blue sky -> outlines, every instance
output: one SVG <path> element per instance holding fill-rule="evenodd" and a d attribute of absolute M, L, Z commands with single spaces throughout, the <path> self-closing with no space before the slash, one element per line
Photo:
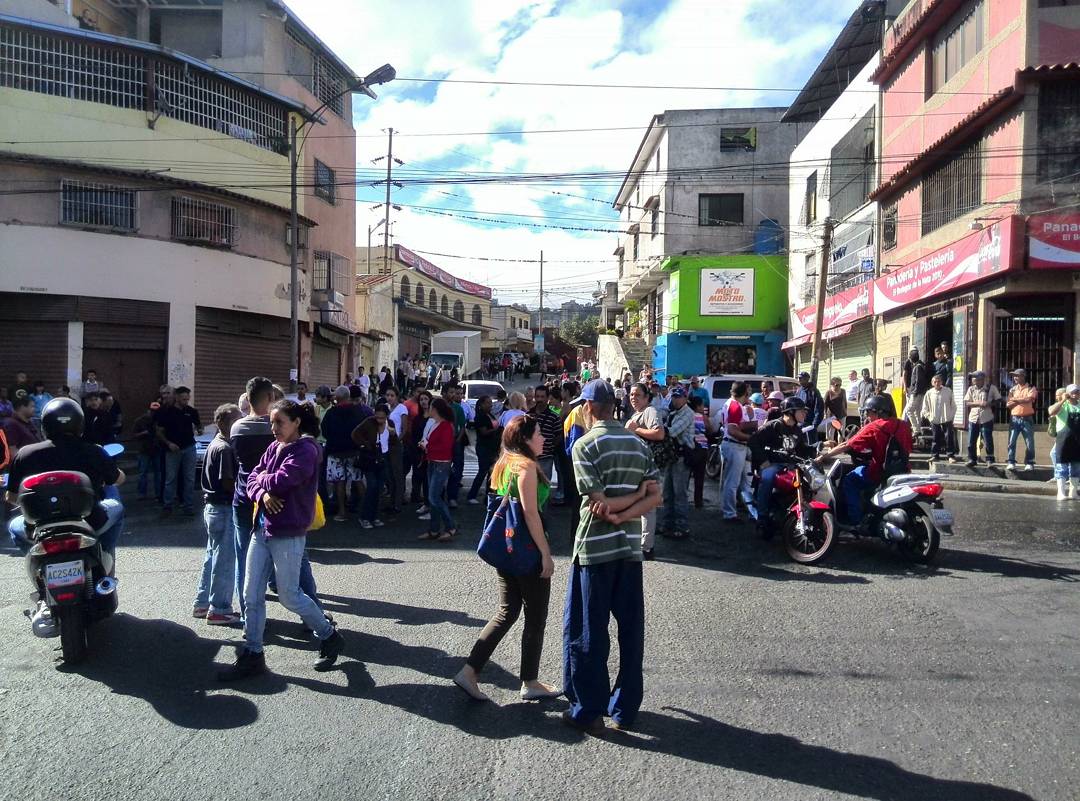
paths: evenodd
<path fill-rule="evenodd" d="M 361 74 L 384 62 L 394 63 L 400 77 L 435 77 L 459 80 L 799 88 L 856 6 L 853 0 L 824 0 L 812 3 L 777 0 L 500 0 L 390 2 L 386 0 L 292 0 L 291 5 L 309 26 Z M 381 88 L 377 103 L 358 98 L 355 107 L 358 179 L 370 176 L 371 159 L 386 152 L 385 128 L 395 128 L 395 155 L 407 163 L 397 174 L 411 178 L 509 173 L 572 173 L 626 170 L 651 116 L 666 109 L 787 104 L 793 95 L 781 92 L 668 91 L 441 84 L 398 81 Z M 613 279 L 617 268 L 612 255 L 617 234 L 568 230 L 564 228 L 615 228 L 610 203 L 618 182 L 562 181 L 545 186 L 471 185 L 408 186 L 395 192 L 394 240 L 412 249 L 449 254 L 431 259 L 456 275 L 492 284 L 503 302 L 535 302 L 536 265 L 485 259 L 535 259 L 542 249 L 546 259 L 545 284 L 555 289 L 548 304 L 587 297 L 598 281 Z M 366 227 L 381 219 L 382 188 L 358 188 L 358 242 L 366 238 Z M 624 127 L 624 131 L 465 136 L 463 132 Z"/>

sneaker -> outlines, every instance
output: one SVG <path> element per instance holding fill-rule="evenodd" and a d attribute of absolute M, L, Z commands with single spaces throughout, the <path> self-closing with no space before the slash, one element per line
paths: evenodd
<path fill-rule="evenodd" d="M 220 682 L 228 682 L 241 680 L 261 674 L 266 671 L 265 657 L 262 652 L 252 652 L 245 648 L 240 651 L 234 664 L 228 668 L 219 672 L 217 677 Z"/>
<path fill-rule="evenodd" d="M 371 525 L 375 527 L 382 527 L 385 525 L 384 522 L 379 519 L 374 519 L 376 520 L 371 521 Z"/>
<path fill-rule="evenodd" d="M 428 511 L 426 513 L 418 515 L 418 519 L 427 521 L 431 520 L 431 515 Z"/>
<path fill-rule="evenodd" d="M 958 458 L 954 456 L 950 456 L 949 458 L 948 456 L 948 463 L 951 464 L 955 464 L 959 462 Z"/>
<path fill-rule="evenodd" d="M 1008 471 L 1015 471 L 1016 469 L 1016 465 L 1014 462 L 1010 462 L 1006 464 L 1005 470 Z"/>
<path fill-rule="evenodd" d="M 206 618 L 206 617 L 210 610 L 208 606 L 195 606 L 192 611 L 193 618 L 200 619 Z"/>
<path fill-rule="evenodd" d="M 372 529 L 373 527 L 372 522 L 366 520 L 360 519 L 360 524 L 361 528 L 366 529 Z"/>
<path fill-rule="evenodd" d="M 651 549 L 643 549 L 642 551 L 643 561 L 653 561 L 655 558 L 654 549 L 650 548 Z"/>
<path fill-rule="evenodd" d="M 584 724 L 574 719 L 570 711 L 566 710 L 560 716 L 561 720 L 564 725 L 595 737 L 603 737 L 606 731 L 606 726 L 603 717 L 599 716 L 589 723 Z"/>
<path fill-rule="evenodd" d="M 422 505 L 418 507 L 416 511 L 418 515 L 428 514 L 430 508 L 426 504 L 422 504 Z"/>
<path fill-rule="evenodd" d="M 319 656 L 315 664 L 315 669 L 322 671 L 327 670 L 332 667 L 344 647 L 344 639 L 335 627 L 331 636 L 320 643 Z"/>
<path fill-rule="evenodd" d="M 241 617 L 239 613 L 233 612 L 223 613 L 211 612 L 204 616 L 208 625 L 231 626 L 241 622 Z"/>
<path fill-rule="evenodd" d="M 974 468 L 977 464 L 976 460 L 969 460 L 965 462 L 965 466 L 969 468 Z"/>
<path fill-rule="evenodd" d="M 1030 472 L 1034 470 L 1034 465 L 1029 463 L 1026 463 L 1023 469 L 1024 472 Z"/>
<path fill-rule="evenodd" d="M 469 498 L 466 502 L 470 505 L 479 505 L 480 501 L 476 498 Z"/>
<path fill-rule="evenodd" d="M 455 499 L 450 499 L 448 503 L 449 508 L 454 509 L 458 508 L 458 503 Z"/>

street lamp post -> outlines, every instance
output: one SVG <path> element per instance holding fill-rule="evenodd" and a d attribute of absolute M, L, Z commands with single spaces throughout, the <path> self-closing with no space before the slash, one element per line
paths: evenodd
<path fill-rule="evenodd" d="M 388 63 L 361 78 L 353 78 L 344 89 L 318 107 L 302 125 L 297 125 L 295 116 L 290 117 L 290 346 L 291 356 L 290 379 L 290 391 L 295 391 L 299 376 L 299 257 L 298 206 L 298 172 L 300 152 L 306 139 L 298 144 L 297 139 L 299 131 L 316 121 L 321 121 L 319 114 L 344 95 L 351 92 L 360 92 L 375 100 L 377 96 L 371 87 L 387 83 L 396 77 L 396 69 Z"/>

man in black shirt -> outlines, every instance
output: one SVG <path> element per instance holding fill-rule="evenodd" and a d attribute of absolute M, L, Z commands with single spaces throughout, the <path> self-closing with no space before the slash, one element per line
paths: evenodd
<path fill-rule="evenodd" d="M 783 402 L 781 418 L 767 422 L 751 435 L 749 442 L 752 467 L 759 475 L 759 482 L 755 496 L 759 530 L 764 539 L 769 539 L 773 533 L 770 515 L 773 490 L 776 474 L 784 469 L 785 461 L 779 454 L 783 452 L 811 456 L 813 452 L 801 430 L 808 417 L 808 411 L 802 398 L 790 397 Z"/>
<path fill-rule="evenodd" d="M 158 439 L 165 448 L 165 481 L 163 515 L 171 514 L 173 504 L 177 499 L 177 483 L 182 480 L 182 499 L 185 515 L 194 516 L 194 500 L 196 465 L 195 433 L 202 434 L 203 428 L 197 410 L 189 405 L 191 390 L 183 385 L 175 389 L 173 404 L 160 407 L 154 418 Z"/>
<path fill-rule="evenodd" d="M 534 406 L 528 413 L 538 420 L 540 429 L 544 437 L 544 445 L 542 453 L 537 457 L 539 465 L 550 482 L 553 473 L 556 442 L 561 428 L 560 417 L 551 411 L 549 407 L 549 393 L 546 385 L 539 385 L 534 390 Z"/>
<path fill-rule="evenodd" d="M 41 473 L 59 470 L 77 471 L 86 474 L 98 494 L 99 501 L 86 522 L 99 533 L 102 549 L 113 554 L 123 525 L 123 507 L 117 496 L 105 498 L 106 486 L 118 486 L 124 482 L 125 475 L 102 448 L 81 439 L 83 416 L 78 404 L 68 399 L 57 399 L 46 406 L 42 424 L 49 439 L 20 449 L 9 471 L 8 501 L 16 504 L 19 485 L 28 477 Z M 21 549 L 27 548 L 26 529 L 24 518 L 20 514 L 10 521 L 8 529 L 13 543 Z M 63 429 L 53 426 L 49 407 L 55 404 L 70 405 L 70 414 L 73 419 L 69 427 Z"/>
<path fill-rule="evenodd" d="M 484 395 L 477 399 L 473 424 L 476 434 L 476 443 L 475 448 L 478 464 L 477 473 L 467 497 L 467 502 L 474 505 L 479 503 L 478 497 L 481 487 L 484 487 L 493 466 L 498 459 L 500 450 L 501 432 L 497 422 L 491 414 L 492 402 L 490 396 Z"/>
<path fill-rule="evenodd" d="M 101 393 L 90 393 L 83 397 L 85 416 L 83 438 L 87 442 L 98 445 L 105 445 L 114 441 L 112 421 L 109 414 L 102 407 Z"/>

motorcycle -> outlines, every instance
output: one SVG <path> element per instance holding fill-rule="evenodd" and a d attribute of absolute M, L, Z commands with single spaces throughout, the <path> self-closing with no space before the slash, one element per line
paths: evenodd
<path fill-rule="evenodd" d="M 806 498 L 800 491 L 798 503 L 792 505 L 784 525 L 784 541 L 789 554 L 796 562 L 809 563 L 820 561 L 827 553 L 835 533 L 848 536 L 876 538 L 895 545 L 903 557 L 910 561 L 926 564 L 933 560 L 939 549 L 941 536 L 951 536 L 954 517 L 941 500 L 943 492 L 942 475 L 901 474 L 890 477 L 869 498 L 862 521 L 855 525 L 837 522 L 837 511 L 840 500 L 838 488 L 845 469 L 845 462 L 835 460 L 824 473 L 810 460 L 797 460 L 799 470 L 809 476 L 813 494 Z"/>
<path fill-rule="evenodd" d="M 826 485 L 826 477 L 812 460 L 800 458 L 788 453 L 768 452 L 781 462 L 781 469 L 774 477 L 770 519 L 766 524 L 780 530 L 787 553 L 793 561 L 803 564 L 813 564 L 825 558 L 835 544 L 837 529 L 835 514 L 824 504 L 814 501 L 814 496 Z"/>
<path fill-rule="evenodd" d="M 34 635 L 45 638 L 59 636 L 64 663 L 74 664 L 84 659 L 87 647 L 87 630 L 90 625 L 113 614 L 119 606 L 113 556 L 100 547 L 99 534 L 86 522 L 97 502 L 97 492 L 86 475 L 76 471 L 59 470 L 37 474 L 24 479 L 18 489 L 18 504 L 28 527 L 29 550 L 25 559 L 27 574 L 35 589 L 32 599 L 37 605 L 35 611 L 27 611 Z M 109 455 L 114 457 L 124 450 L 122 445 L 109 445 L 104 448 Z"/>

